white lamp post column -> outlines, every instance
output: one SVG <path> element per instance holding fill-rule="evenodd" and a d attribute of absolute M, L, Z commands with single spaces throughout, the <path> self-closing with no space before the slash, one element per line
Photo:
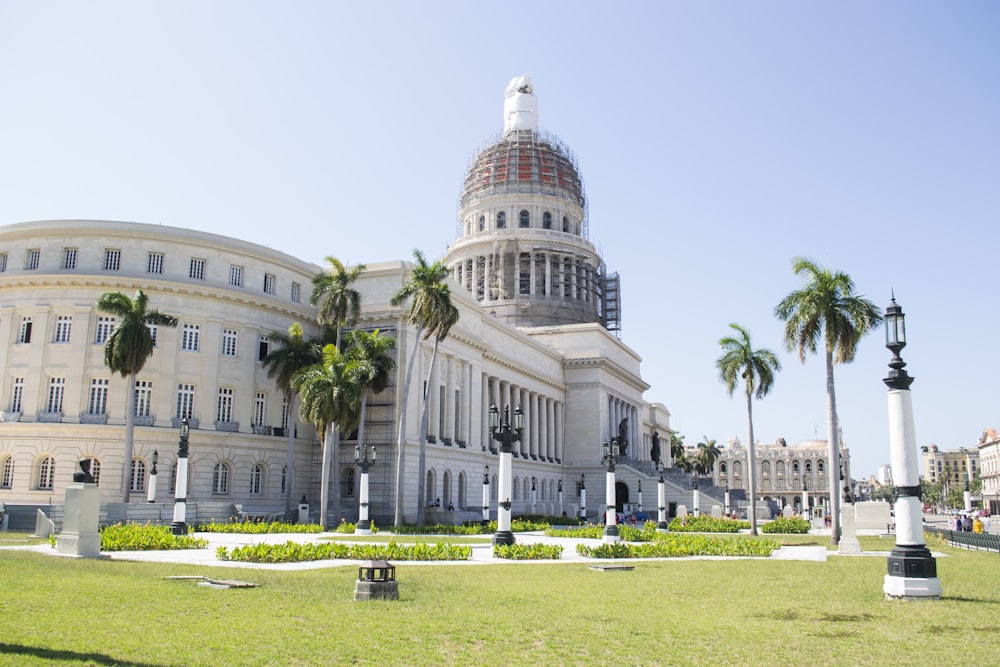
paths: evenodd
<path fill-rule="evenodd" d="M 537 498 L 537 481 L 535 477 L 532 477 L 531 482 L 531 510 L 532 514 L 536 514 Z"/>
<path fill-rule="evenodd" d="M 642 484 L 640 479 L 637 483 L 638 487 L 638 511 L 641 512 L 643 511 L 642 490 Z"/>
<path fill-rule="evenodd" d="M 178 451 L 178 458 L 176 466 L 175 501 L 173 514 L 172 531 L 174 535 L 187 535 L 186 514 L 187 485 L 188 477 L 188 450 L 189 428 L 188 420 L 184 418 L 181 423 Z"/>
<path fill-rule="evenodd" d="M 511 529 L 512 462 L 512 444 L 520 441 L 523 430 L 524 418 L 519 407 L 515 409 L 513 427 L 510 422 L 510 412 L 509 405 L 505 405 L 502 423 L 497 405 L 491 405 L 489 416 L 491 435 L 493 439 L 500 443 L 500 462 L 498 500 L 498 527 L 492 541 L 493 545 L 511 545 L 516 542 Z"/>
<path fill-rule="evenodd" d="M 661 462 L 657 460 L 658 482 L 657 488 L 658 502 L 658 511 L 657 532 L 668 532 L 665 481 L 663 477 L 663 467 Z"/>
<path fill-rule="evenodd" d="M 700 516 L 700 509 L 699 507 L 700 495 L 697 475 L 693 476 L 692 475 L 693 498 L 693 516 L 697 517 Z"/>
<path fill-rule="evenodd" d="M 607 470 L 606 477 L 605 526 L 602 539 L 605 542 L 616 542 L 620 541 L 616 520 L 616 486 L 615 466 L 620 450 L 618 437 L 611 439 L 610 443 L 606 442 L 602 444 L 602 458 Z"/>
<path fill-rule="evenodd" d="M 586 499 L 585 476 L 584 474 L 581 474 L 580 489 L 580 519 L 586 520 L 587 513 L 586 508 Z"/>
<path fill-rule="evenodd" d="M 802 490 L 802 515 L 805 519 L 809 520 L 810 518 L 808 500 L 807 482 L 805 477 L 803 475 Z"/>
<path fill-rule="evenodd" d="M 359 519 L 356 525 L 355 534 L 362 535 L 371 535 L 369 492 L 369 468 L 376 463 L 376 451 L 374 446 L 370 447 L 371 458 L 368 457 L 369 448 L 358 445 L 355 449 L 355 462 L 361 469 L 361 476 L 359 498 Z"/>
<path fill-rule="evenodd" d="M 489 490 L 489 468 L 488 464 L 484 464 L 483 491 L 482 512 L 483 510 L 482 525 L 488 525 L 489 521 L 489 505 L 490 501 Z"/>
<path fill-rule="evenodd" d="M 562 479 L 558 479 L 558 494 L 559 512 L 560 516 L 565 516 L 564 506 L 563 491 L 563 483 Z"/>
<path fill-rule="evenodd" d="M 896 522 L 896 544 L 888 558 L 888 572 L 884 580 L 884 591 L 887 599 L 939 599 L 942 589 L 936 571 L 936 561 L 924 544 L 918 460 L 910 386 L 913 380 L 904 369 L 905 364 L 898 354 L 906 344 L 904 314 L 893 298 L 885 313 L 886 347 L 893 352 L 889 375 L 884 381 L 888 388 L 890 459 L 898 496 L 895 506 Z"/>
<path fill-rule="evenodd" d="M 730 492 L 729 487 L 727 482 L 725 486 L 724 497 L 725 513 L 728 518 L 731 513 L 731 503 Z"/>
<path fill-rule="evenodd" d="M 971 494 L 967 475 L 964 482 L 964 493 L 963 491 L 964 508 L 967 513 L 972 511 Z"/>
<path fill-rule="evenodd" d="M 147 493 L 147 503 L 155 503 L 157 490 L 156 486 L 158 473 L 157 469 L 158 457 L 158 451 L 154 450 L 151 459 L 151 467 L 148 492 Z"/>

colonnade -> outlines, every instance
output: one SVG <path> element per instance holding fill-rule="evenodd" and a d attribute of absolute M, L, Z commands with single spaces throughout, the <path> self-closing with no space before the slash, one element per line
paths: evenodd
<path fill-rule="evenodd" d="M 480 301 L 492 301 L 512 298 L 516 295 L 536 297 L 551 296 L 587 302 L 596 301 L 597 269 L 586 258 L 573 254 L 536 250 L 528 252 L 492 252 L 459 261 L 451 267 L 453 277 Z"/>
<path fill-rule="evenodd" d="M 637 407 L 619 398 L 609 395 L 608 398 L 609 432 L 608 438 L 617 437 L 619 425 L 623 419 L 627 419 L 625 438 L 629 439 L 624 459 L 640 460 L 640 451 L 643 442 L 640 438 L 639 412 Z"/>
<path fill-rule="evenodd" d="M 501 411 L 507 405 L 512 411 L 520 406 L 524 419 L 525 429 L 520 442 L 514 444 L 513 456 L 527 459 L 557 463 L 561 463 L 563 457 L 564 407 L 562 402 L 523 387 L 518 386 L 494 376 L 488 376 L 484 374 L 482 379 L 483 385 L 483 412 L 488 414 L 489 406 L 495 404 Z M 490 442 L 488 423 L 483 422 L 483 442 Z M 494 448 L 495 444 L 490 444 L 490 448 Z"/>

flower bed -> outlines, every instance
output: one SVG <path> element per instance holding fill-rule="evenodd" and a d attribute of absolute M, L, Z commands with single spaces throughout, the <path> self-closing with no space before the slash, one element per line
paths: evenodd
<path fill-rule="evenodd" d="M 441 543 L 437 544 L 429 544 L 399 545 L 392 541 L 387 544 L 344 544 L 338 543 L 302 544 L 289 541 L 283 544 L 261 544 L 238 547 L 231 549 L 221 546 L 216 550 L 216 556 L 219 560 L 247 562 L 270 563 L 296 562 L 332 559 L 365 560 L 424 561 L 443 561 L 468 560 L 471 555 L 471 547 Z"/>

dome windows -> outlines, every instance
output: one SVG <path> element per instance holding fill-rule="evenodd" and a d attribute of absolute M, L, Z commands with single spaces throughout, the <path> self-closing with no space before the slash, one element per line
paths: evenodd
<path fill-rule="evenodd" d="M 521 210 L 519 214 L 519 228 L 528 228 L 530 225 L 530 213 L 526 210 Z"/>
<path fill-rule="evenodd" d="M 484 231 L 485 227 L 485 217 L 484 215 L 480 215 L 478 221 L 478 231 L 480 232 Z"/>
<path fill-rule="evenodd" d="M 506 228 L 506 213 L 501 211 L 502 212 L 497 213 L 496 220 L 496 229 L 502 229 Z"/>
<path fill-rule="evenodd" d="M 552 216 L 550 212 L 547 211 L 543 213 L 543 229 L 552 229 Z"/>
<path fill-rule="evenodd" d="M 568 234 L 570 230 L 569 225 L 569 220 L 567 216 L 563 216 L 562 221 L 562 231 Z"/>

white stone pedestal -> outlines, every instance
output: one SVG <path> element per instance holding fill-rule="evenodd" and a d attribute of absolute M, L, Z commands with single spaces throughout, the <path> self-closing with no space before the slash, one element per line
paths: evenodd
<path fill-rule="evenodd" d="M 85 557 L 95 557 L 100 555 L 99 515 L 100 507 L 100 493 L 95 483 L 73 483 L 68 486 L 65 493 L 63 529 L 57 538 L 57 554 Z"/>
<path fill-rule="evenodd" d="M 841 507 L 840 511 L 841 517 L 841 529 L 842 533 L 838 549 L 838 554 L 859 554 L 863 552 L 859 541 L 857 538 L 856 525 L 856 516 L 854 504 L 844 503 Z"/>
<path fill-rule="evenodd" d="M 932 599 L 939 599 L 942 593 L 940 579 L 936 577 L 928 578 L 900 577 L 885 574 L 884 581 L 884 591 L 887 599 L 917 600 Z"/>

